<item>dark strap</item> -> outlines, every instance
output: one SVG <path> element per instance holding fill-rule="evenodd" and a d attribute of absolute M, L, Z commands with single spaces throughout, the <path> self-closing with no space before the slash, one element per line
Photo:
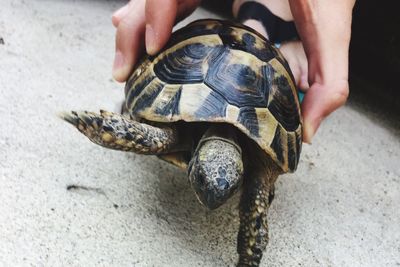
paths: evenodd
<path fill-rule="evenodd" d="M 293 21 L 285 21 L 272 13 L 268 8 L 261 4 L 253 1 L 249 1 L 242 4 L 239 10 L 237 19 L 241 22 L 251 19 L 256 20 L 262 23 L 269 36 L 269 40 L 273 43 L 280 43 L 288 41 L 296 40 L 300 39 Z"/>

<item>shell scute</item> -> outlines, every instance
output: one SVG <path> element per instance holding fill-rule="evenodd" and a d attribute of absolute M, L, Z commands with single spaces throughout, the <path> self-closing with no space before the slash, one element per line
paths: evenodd
<path fill-rule="evenodd" d="M 182 87 L 180 86 L 178 90 L 172 90 L 175 92 L 172 92 L 171 96 L 169 99 L 165 99 L 158 104 L 155 110 L 155 113 L 159 115 L 166 116 L 171 116 L 178 115 L 180 114 L 179 105 L 181 98 L 182 91 Z M 166 88 L 164 88 L 164 91 L 166 91 Z"/>
<path fill-rule="evenodd" d="M 254 136 L 259 138 L 261 137 L 259 133 L 259 122 L 257 117 L 257 113 L 254 107 L 241 107 L 239 113 L 237 121 L 244 126 L 249 130 L 250 134 Z"/>
<path fill-rule="evenodd" d="M 130 104 L 131 109 L 130 112 L 132 114 L 137 114 L 138 112 L 142 112 L 147 108 L 151 107 L 161 91 L 164 87 L 164 84 L 156 78 L 149 84 L 149 85 L 145 87 L 145 91 L 143 88 L 141 92 L 138 96 L 137 96 L 133 103 Z M 126 103 L 129 104 L 129 102 Z"/>
<path fill-rule="evenodd" d="M 263 40 L 257 37 L 257 35 L 247 31 L 245 31 L 239 28 L 227 27 L 219 33 L 220 37 L 225 45 L 233 49 L 244 51 L 253 55 L 263 61 L 268 61 L 277 56 L 276 51 L 272 48 L 267 40 Z"/>
<path fill-rule="evenodd" d="M 221 118 L 225 116 L 227 105 L 226 99 L 217 92 L 213 91 L 212 90 L 199 108 L 195 113 L 195 117 L 199 119 L 200 120 L 206 120 L 210 118 Z"/>
<path fill-rule="evenodd" d="M 293 103 L 296 101 L 295 96 L 291 93 L 291 89 L 286 77 L 282 76 L 277 76 L 274 80 L 274 88 L 271 92 L 273 95 L 268 105 L 268 108 L 281 125 L 288 131 L 293 131 L 297 129 L 300 122 L 300 117 L 297 108 Z"/>
<path fill-rule="evenodd" d="M 216 49 L 212 46 L 208 46 L 201 43 L 193 43 L 187 45 L 182 48 L 167 54 L 158 61 L 154 66 L 154 71 L 157 77 L 161 79 L 163 82 L 172 84 L 193 83 L 199 83 L 203 81 L 205 75 L 203 66 L 209 54 L 210 54 Z"/>
<path fill-rule="evenodd" d="M 209 70 L 204 82 L 214 90 L 218 92 L 225 97 L 228 102 L 239 107 L 245 106 L 260 107 L 266 107 L 267 105 L 269 90 L 269 82 L 263 74 L 262 62 L 256 58 L 249 57 L 243 51 L 235 51 L 226 49 L 224 53 L 214 61 L 210 63 Z"/>

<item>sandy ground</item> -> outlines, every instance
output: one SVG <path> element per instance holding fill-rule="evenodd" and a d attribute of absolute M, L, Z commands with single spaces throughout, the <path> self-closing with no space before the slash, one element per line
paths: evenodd
<path fill-rule="evenodd" d="M 97 110 L 101 108 L 115 111 L 116 104 L 123 98 L 123 86 L 114 82 L 110 75 L 114 46 L 114 30 L 110 22 L 112 11 L 122 5 L 123 1 L 17 0 L 0 0 L 0 36 L 4 41 L 0 48 L 0 266 L 233 266 L 236 259 L 236 232 L 238 228 L 237 197 L 215 212 L 209 212 L 200 206 L 190 188 L 183 172 L 155 158 L 107 150 L 92 144 L 71 127 L 57 118 L 56 113 L 62 110 L 79 109 Z M 376 106 L 374 100 L 353 96 L 350 102 L 326 121 L 311 146 L 305 145 L 298 171 L 294 174 L 282 176 L 277 184 L 276 197 L 270 211 L 270 242 L 261 266 L 400 266 L 400 136 L 399 115 Z M 190 18 L 215 16 L 203 10 L 199 10 Z M 73 184 L 85 186 L 90 190 L 66 190 L 67 186 Z"/>

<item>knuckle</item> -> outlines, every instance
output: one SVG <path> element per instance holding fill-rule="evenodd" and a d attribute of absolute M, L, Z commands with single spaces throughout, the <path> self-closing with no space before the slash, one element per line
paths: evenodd
<path fill-rule="evenodd" d="M 334 101 L 334 102 L 337 106 L 341 106 L 345 104 L 349 95 L 349 86 L 347 81 L 345 82 L 339 86 L 336 87 L 334 95 L 335 96 Z"/>

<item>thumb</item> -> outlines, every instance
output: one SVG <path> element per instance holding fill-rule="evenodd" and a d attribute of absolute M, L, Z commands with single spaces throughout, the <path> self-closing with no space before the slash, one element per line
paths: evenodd
<path fill-rule="evenodd" d="M 304 99 L 302 103 L 303 127 L 304 134 L 303 137 L 303 141 L 310 144 L 312 139 L 320 125 L 323 119 L 346 102 L 349 92 L 349 86 L 347 81 L 343 80 L 344 81 L 336 81 L 335 83 L 324 85 L 325 84 L 314 83 L 309 89 L 305 95 Z"/>
<path fill-rule="evenodd" d="M 155 54 L 165 45 L 169 38 L 172 31 L 173 26 L 175 22 L 177 14 L 177 0 L 163 0 L 160 7 L 160 0 L 147 0 L 145 8 L 146 20 L 146 31 L 145 36 L 146 50 L 148 54 L 153 55 Z"/>

